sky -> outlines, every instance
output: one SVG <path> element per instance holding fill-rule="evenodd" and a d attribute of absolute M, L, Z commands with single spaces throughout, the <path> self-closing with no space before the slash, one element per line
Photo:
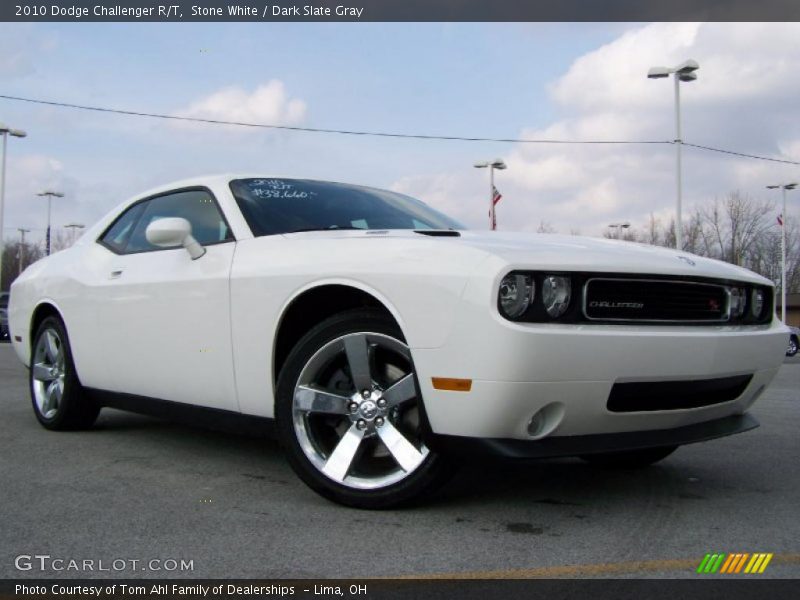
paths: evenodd
<path fill-rule="evenodd" d="M 7 24 L 0 24 L 0 94 L 184 116 L 308 127 L 476 137 L 618 140 L 671 140 L 675 137 L 672 81 L 646 79 L 647 68 L 695 59 L 700 64 L 697 82 L 681 85 L 684 141 L 800 162 L 800 24 L 788 23 L 586 23 L 582 24 L 360 23 L 65 23 Z M 7 240 L 22 226 L 41 239 L 46 223 L 46 203 L 35 194 L 45 188 L 56 188 L 66 196 L 53 202 L 53 227 L 77 221 L 89 225 L 123 201 L 151 187 L 196 175 L 238 171 L 342 181 L 397 190 L 417 197 L 475 229 L 487 228 L 488 174 L 471 166 L 477 161 L 503 157 L 509 168 L 496 174 L 496 185 L 503 196 L 497 215 L 499 230 L 535 231 L 543 222 L 559 232 L 601 236 L 609 223 L 626 221 L 643 227 L 652 214 L 666 223 L 675 212 L 675 148 L 670 145 L 546 145 L 394 139 L 188 124 L 35 105 L 0 99 L 0 122 L 28 131 L 27 139 L 9 139 L 5 226 Z M 754 197 L 779 199 L 764 186 L 800 178 L 799 167 L 684 149 L 684 212 L 737 190 Z"/>

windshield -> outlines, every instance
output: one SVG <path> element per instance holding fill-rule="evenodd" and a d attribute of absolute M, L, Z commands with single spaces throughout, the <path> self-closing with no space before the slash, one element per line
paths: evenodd
<path fill-rule="evenodd" d="M 260 236 L 303 231 L 347 229 L 465 229 L 462 225 L 413 198 L 394 192 L 345 184 L 309 180 L 268 178 L 270 179 L 237 179 L 230 183 L 231 190 L 244 216 L 255 236 Z"/>

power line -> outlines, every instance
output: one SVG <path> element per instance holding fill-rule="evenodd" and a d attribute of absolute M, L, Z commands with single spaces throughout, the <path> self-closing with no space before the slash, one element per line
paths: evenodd
<path fill-rule="evenodd" d="M 800 162 L 786 159 L 781 159 L 750 154 L 723 149 L 707 146 L 685 142 L 682 145 L 704 150 L 736 156 L 761 160 L 786 164 L 800 165 Z"/>
<path fill-rule="evenodd" d="M 393 138 L 448 141 L 509 143 L 524 144 L 602 145 L 648 145 L 675 144 L 673 140 L 576 140 L 476 137 L 439 135 L 373 131 L 318 128 L 245 122 L 164 114 L 102 107 L 6 95 L 0 95 L 0 99 L 88 111 L 160 119 L 208 124 L 303 132 Z M 781 159 L 686 142 L 681 142 L 685 146 L 702 150 L 753 159 L 785 164 L 800 165 L 800 161 Z"/>
<path fill-rule="evenodd" d="M 623 140 L 572 140 L 501 138 L 453 136 L 399 133 L 395 132 L 364 131 L 317 128 L 244 122 L 154 113 L 75 104 L 53 101 L 5 95 L 0 95 L 0 99 L 90 111 L 162 119 L 209 124 L 317 133 L 413 139 L 476 142 L 492 142 L 538 144 L 606 144 L 610 145 L 629 144 L 672 144 L 669 140 L 641 140 L 637 141 Z"/>

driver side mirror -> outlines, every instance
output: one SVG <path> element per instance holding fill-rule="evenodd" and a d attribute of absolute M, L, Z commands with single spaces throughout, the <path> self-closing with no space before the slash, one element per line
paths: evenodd
<path fill-rule="evenodd" d="M 206 250 L 191 234 L 192 230 L 190 222 L 183 218 L 176 218 L 164 218 L 156 219 L 147 226 L 145 233 L 146 238 L 148 242 L 156 246 L 165 248 L 169 247 L 182 246 L 189 252 L 192 260 L 196 260 L 205 254 Z"/>

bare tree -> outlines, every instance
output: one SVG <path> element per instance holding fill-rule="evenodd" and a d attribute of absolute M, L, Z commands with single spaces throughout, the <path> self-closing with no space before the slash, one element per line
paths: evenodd
<path fill-rule="evenodd" d="M 557 233 L 557 230 L 548 222 L 541 220 L 539 226 L 537 229 L 537 233 L 543 233 L 550 234 Z"/>
<path fill-rule="evenodd" d="M 42 257 L 42 249 L 36 244 L 25 242 L 24 245 L 18 240 L 11 242 L 7 241 L 4 247 L 3 257 L 2 282 L 0 289 L 4 290 L 8 290 L 11 284 L 16 278 L 20 272 L 20 261 L 22 261 L 22 270 Z"/>
<path fill-rule="evenodd" d="M 689 220 L 683 223 L 683 250 L 699 255 L 715 258 L 746 267 L 772 280 L 779 288 L 781 284 L 780 229 L 775 219 L 776 211 L 772 203 L 754 199 L 735 190 L 722 199 L 716 198 L 711 205 L 691 210 Z M 787 291 L 792 292 L 800 291 L 800 225 L 795 219 L 787 218 L 785 222 L 786 230 Z M 623 239 L 630 239 L 649 244 L 675 247 L 675 223 L 673 219 L 665 226 L 651 214 L 647 224 L 640 230 L 633 228 L 626 231 Z M 616 239 L 616 232 L 606 231 L 603 236 Z"/>
<path fill-rule="evenodd" d="M 743 265 L 746 257 L 758 239 L 773 226 L 767 216 L 774 212 L 774 205 L 767 201 L 757 201 L 736 191 L 731 193 L 723 200 L 716 198 L 711 206 L 701 210 L 700 214 L 704 227 L 708 232 L 705 237 L 707 249 L 711 256 L 738 265 Z"/>
<path fill-rule="evenodd" d="M 70 247 L 74 242 L 72 234 L 64 230 L 58 229 L 53 229 L 51 233 L 51 253 L 54 253 Z"/>

